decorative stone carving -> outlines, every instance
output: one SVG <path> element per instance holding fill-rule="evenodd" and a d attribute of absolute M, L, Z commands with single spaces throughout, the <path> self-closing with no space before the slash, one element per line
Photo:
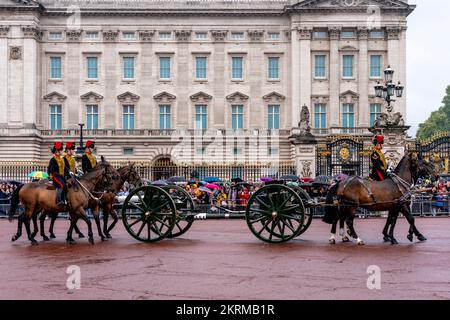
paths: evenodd
<path fill-rule="evenodd" d="M 312 98 L 311 99 L 313 104 L 326 104 L 328 103 L 330 99 L 329 96 L 320 96 L 316 95 L 318 96 L 312 96 Z"/>
<path fill-rule="evenodd" d="M 400 161 L 402 157 L 402 155 L 398 152 L 394 150 L 395 151 L 389 151 L 385 153 L 385 157 L 388 164 L 394 168 L 397 166 Z"/>
<path fill-rule="evenodd" d="M 343 103 L 357 103 L 359 99 L 359 95 L 356 93 L 350 90 L 349 90 L 341 94 L 340 95 L 340 102 Z"/>
<path fill-rule="evenodd" d="M 386 29 L 388 37 L 388 40 L 397 40 L 400 38 L 400 34 L 401 30 L 400 26 L 387 26 Z"/>
<path fill-rule="evenodd" d="M 300 116 L 300 121 L 298 124 L 298 126 L 300 130 L 300 135 L 310 135 L 311 133 L 310 118 L 310 114 L 309 109 L 305 104 L 302 108 Z"/>
<path fill-rule="evenodd" d="M 227 96 L 226 97 L 227 101 L 233 103 L 244 102 L 248 100 L 249 98 L 250 97 L 240 92 L 235 92 Z"/>
<path fill-rule="evenodd" d="M 190 98 L 193 102 L 200 103 L 204 103 L 209 102 L 212 98 L 212 96 L 205 93 L 201 91 L 195 94 L 190 96 Z"/>
<path fill-rule="evenodd" d="M 135 102 L 139 101 L 140 97 L 139 96 L 128 91 L 124 93 L 117 96 L 117 98 L 120 102 L 124 103 L 131 102 Z"/>
<path fill-rule="evenodd" d="M 0 37 L 6 37 L 8 34 L 8 30 L 9 32 L 10 27 L 5 25 L 0 25 Z"/>
<path fill-rule="evenodd" d="M 139 33 L 140 39 L 143 41 L 151 41 L 154 35 L 155 31 L 153 30 L 140 30 Z"/>
<path fill-rule="evenodd" d="M 312 177 L 313 174 L 311 170 L 312 161 L 305 160 L 300 162 L 301 166 L 301 171 L 300 173 L 302 177 Z"/>
<path fill-rule="evenodd" d="M 82 31 L 80 30 L 66 30 L 66 34 L 67 40 L 72 41 L 79 41 L 81 38 Z"/>
<path fill-rule="evenodd" d="M 224 41 L 228 32 L 227 30 L 212 30 L 211 32 L 212 38 L 213 36 L 214 41 Z"/>
<path fill-rule="evenodd" d="M 292 31 L 290 30 L 285 30 L 284 33 L 286 37 L 287 40 L 291 40 Z"/>
<path fill-rule="evenodd" d="M 10 59 L 13 60 L 18 60 L 22 59 L 22 47 L 18 46 L 11 46 L 10 49 Z"/>
<path fill-rule="evenodd" d="M 33 38 L 37 40 L 41 40 L 43 35 L 43 33 L 38 27 L 34 26 L 30 25 L 32 26 L 23 26 L 22 29 L 23 34 L 25 38 Z"/>
<path fill-rule="evenodd" d="M 81 100 L 85 102 L 100 102 L 103 98 L 103 96 L 94 92 L 91 91 L 87 93 L 80 96 Z"/>
<path fill-rule="evenodd" d="M 115 41 L 117 39 L 119 32 L 120 31 L 112 30 L 108 30 L 103 32 L 103 36 L 105 41 Z"/>
<path fill-rule="evenodd" d="M 334 5 L 344 7 L 364 6 L 370 5 L 369 1 L 365 0 L 333 0 L 332 2 L 331 0 L 331 5 Z"/>
<path fill-rule="evenodd" d="M 357 31 L 359 40 L 366 40 L 368 39 L 368 35 L 369 31 L 367 27 L 359 27 Z"/>
<path fill-rule="evenodd" d="M 55 91 L 44 96 L 43 99 L 48 102 L 56 101 L 61 102 L 62 102 L 68 97 L 64 95 Z"/>
<path fill-rule="evenodd" d="M 307 27 L 300 27 L 302 28 L 298 28 L 299 40 L 311 40 L 312 33 L 312 29 Z"/>
<path fill-rule="evenodd" d="M 282 95 L 276 92 L 272 92 L 268 94 L 263 96 L 263 100 L 266 102 L 270 103 L 281 102 L 285 100 L 285 96 Z"/>
<path fill-rule="evenodd" d="M 176 96 L 164 91 L 158 94 L 153 96 L 153 97 L 156 102 L 163 103 L 170 103 L 176 99 Z"/>
<path fill-rule="evenodd" d="M 264 32 L 263 30 L 248 30 L 247 32 L 249 37 L 251 41 L 259 41 L 263 38 Z"/>
<path fill-rule="evenodd" d="M 392 114 L 390 113 L 381 113 L 376 120 L 373 125 L 376 128 L 382 127 L 399 126 L 401 127 L 405 125 L 405 123 L 403 117 L 400 113 L 401 112 L 397 112 Z"/>
<path fill-rule="evenodd" d="M 191 31 L 189 30 L 175 30 L 175 35 L 178 41 L 188 41 L 190 39 Z"/>
<path fill-rule="evenodd" d="M 329 34 L 330 40 L 339 40 L 340 38 L 340 34 L 342 27 L 340 26 L 332 26 L 330 27 L 329 28 Z"/>

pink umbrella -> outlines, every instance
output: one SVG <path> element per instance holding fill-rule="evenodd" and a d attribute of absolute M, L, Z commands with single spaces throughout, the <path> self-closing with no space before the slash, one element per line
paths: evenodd
<path fill-rule="evenodd" d="M 220 189 L 220 186 L 219 186 L 215 184 L 206 184 L 205 187 L 211 189 Z"/>

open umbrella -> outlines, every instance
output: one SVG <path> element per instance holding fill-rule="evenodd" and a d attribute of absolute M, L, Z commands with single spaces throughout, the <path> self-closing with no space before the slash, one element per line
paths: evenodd
<path fill-rule="evenodd" d="M 232 178 L 231 181 L 237 183 L 244 182 L 242 181 L 244 180 L 239 177 L 234 177 L 236 178 Z"/>
<path fill-rule="evenodd" d="M 48 179 L 49 177 L 48 173 L 40 171 L 33 171 L 28 174 L 28 178 L 29 177 L 35 180 L 39 179 Z"/>
<path fill-rule="evenodd" d="M 339 182 L 344 180 L 348 178 L 348 175 L 344 174 L 339 174 L 332 177 L 333 182 L 334 181 L 338 181 Z"/>
<path fill-rule="evenodd" d="M 262 177 L 259 179 L 263 182 L 269 182 L 273 181 L 273 178 L 269 177 Z"/>
<path fill-rule="evenodd" d="M 207 185 L 203 186 L 209 189 L 214 189 L 212 190 L 217 189 L 221 189 L 220 186 L 219 186 L 215 184 L 205 184 Z"/>
<path fill-rule="evenodd" d="M 168 184 L 169 183 L 165 180 L 155 180 L 157 181 L 153 181 L 151 184 L 151 185 L 156 186 L 167 186 Z"/>
<path fill-rule="evenodd" d="M 198 190 L 211 194 L 215 193 L 211 190 L 205 187 L 199 187 Z"/>
<path fill-rule="evenodd" d="M 222 182 L 222 180 L 217 177 L 207 177 L 203 179 L 205 182 L 209 183 Z"/>
<path fill-rule="evenodd" d="M 330 183 L 329 177 L 328 176 L 320 175 L 322 176 L 318 176 L 312 181 L 313 185 L 329 185 Z"/>
<path fill-rule="evenodd" d="M 182 176 L 173 176 L 171 177 L 166 180 L 167 182 L 174 183 L 187 182 L 186 178 Z"/>
<path fill-rule="evenodd" d="M 280 180 L 289 181 L 293 181 L 295 182 L 299 180 L 299 178 L 295 175 L 284 175 L 280 177 Z"/>

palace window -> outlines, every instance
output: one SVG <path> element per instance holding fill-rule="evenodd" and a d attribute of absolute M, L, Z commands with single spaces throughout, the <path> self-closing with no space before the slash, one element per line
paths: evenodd
<path fill-rule="evenodd" d="M 352 39 L 356 37 L 355 31 L 342 31 L 341 34 L 341 38 L 344 39 Z"/>
<path fill-rule="evenodd" d="M 242 105 L 232 105 L 232 129 L 234 130 L 243 129 L 243 124 L 244 110 L 244 106 Z"/>
<path fill-rule="evenodd" d="M 231 39 L 234 40 L 243 40 L 244 38 L 244 33 L 242 32 L 232 32 L 231 35 Z"/>
<path fill-rule="evenodd" d="M 379 30 L 373 30 L 369 32 L 369 38 L 372 39 L 380 39 L 384 38 L 384 34 L 383 31 Z"/>
<path fill-rule="evenodd" d="M 342 126 L 345 128 L 354 128 L 354 104 L 343 104 L 342 107 Z"/>
<path fill-rule="evenodd" d="M 122 38 L 128 40 L 134 40 L 135 38 L 135 32 L 129 32 L 127 31 L 122 33 Z"/>
<path fill-rule="evenodd" d="M 370 58 L 370 77 L 377 78 L 381 77 L 381 55 L 371 55 Z"/>
<path fill-rule="evenodd" d="M 195 129 L 200 130 L 206 130 L 207 128 L 207 106 L 205 105 L 196 105 L 195 108 Z"/>
<path fill-rule="evenodd" d="M 62 38 L 62 32 L 50 32 L 49 35 L 49 39 L 52 40 L 61 40 Z"/>
<path fill-rule="evenodd" d="M 96 57 L 87 57 L 87 78 L 90 79 L 97 79 L 98 77 L 98 58 Z"/>
<path fill-rule="evenodd" d="M 243 78 L 243 57 L 232 57 L 232 75 L 231 75 L 233 80 L 242 80 Z"/>
<path fill-rule="evenodd" d="M 206 79 L 207 77 L 207 58 L 205 57 L 196 57 L 195 60 L 196 64 L 195 69 L 196 67 L 196 79 Z"/>
<path fill-rule="evenodd" d="M 326 56 L 324 55 L 315 55 L 315 77 L 318 78 L 325 78 L 326 76 Z"/>
<path fill-rule="evenodd" d="M 165 129 L 170 129 L 171 127 L 171 120 L 170 105 L 160 105 L 159 108 L 159 125 L 160 129 L 164 130 Z"/>
<path fill-rule="evenodd" d="M 280 125 L 280 106 L 278 105 L 268 105 L 268 129 L 270 130 L 275 129 L 279 129 Z"/>
<path fill-rule="evenodd" d="M 61 79 L 62 77 L 62 68 L 61 57 L 51 57 L 50 60 L 50 78 L 53 79 Z"/>
<path fill-rule="evenodd" d="M 267 36 L 269 40 L 280 40 L 280 33 L 278 32 L 268 32 L 268 36 Z"/>
<path fill-rule="evenodd" d="M 328 38 L 328 32 L 326 31 L 314 31 L 313 34 L 313 38 L 316 39 L 324 39 Z"/>
<path fill-rule="evenodd" d="M 166 40 L 171 39 L 171 32 L 159 32 L 159 39 L 162 40 Z"/>
<path fill-rule="evenodd" d="M 126 156 L 132 156 L 134 153 L 134 148 L 123 148 L 123 154 Z"/>
<path fill-rule="evenodd" d="M 315 104 L 314 115 L 314 127 L 317 129 L 325 129 L 326 127 L 326 115 L 327 117 L 326 110 L 326 105 L 324 104 Z"/>
<path fill-rule="evenodd" d="M 378 117 L 381 113 L 382 105 L 380 104 L 370 104 L 370 126 L 373 126 L 374 122 L 376 121 Z"/>
<path fill-rule="evenodd" d="M 134 105 L 123 105 L 123 129 L 126 130 L 131 130 L 135 128 L 135 109 Z"/>
<path fill-rule="evenodd" d="M 94 40 L 98 39 L 98 32 L 86 32 L 86 34 L 85 38 L 87 39 Z"/>
<path fill-rule="evenodd" d="M 170 79 L 171 77 L 170 61 L 170 57 L 160 57 L 159 59 L 160 75 L 160 79 Z"/>
<path fill-rule="evenodd" d="M 49 108 L 50 120 L 49 118 L 50 129 L 53 130 L 58 130 L 62 129 L 62 106 L 60 105 L 50 105 Z"/>
<path fill-rule="evenodd" d="M 353 70 L 353 66 L 354 56 L 352 55 L 344 55 L 343 58 L 343 77 L 347 77 L 350 78 L 354 76 Z"/>
<path fill-rule="evenodd" d="M 279 57 L 269 57 L 268 60 L 268 76 L 269 80 L 278 80 L 279 78 Z"/>
<path fill-rule="evenodd" d="M 207 39 L 207 32 L 195 32 L 195 39 L 198 40 L 202 40 Z"/>
<path fill-rule="evenodd" d="M 86 129 L 90 130 L 94 130 L 98 129 L 98 105 L 86 105 Z"/>
<path fill-rule="evenodd" d="M 126 79 L 134 79 L 135 75 L 135 61 L 134 57 L 123 57 L 123 78 Z"/>

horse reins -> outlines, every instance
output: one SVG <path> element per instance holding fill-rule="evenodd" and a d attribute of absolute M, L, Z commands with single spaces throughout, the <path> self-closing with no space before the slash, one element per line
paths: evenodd
<path fill-rule="evenodd" d="M 71 171 L 70 174 L 72 177 L 82 188 L 93 200 L 97 201 L 101 200 L 104 194 L 105 193 L 101 193 L 101 196 L 98 198 L 92 195 L 92 194 L 78 179 Z"/>

